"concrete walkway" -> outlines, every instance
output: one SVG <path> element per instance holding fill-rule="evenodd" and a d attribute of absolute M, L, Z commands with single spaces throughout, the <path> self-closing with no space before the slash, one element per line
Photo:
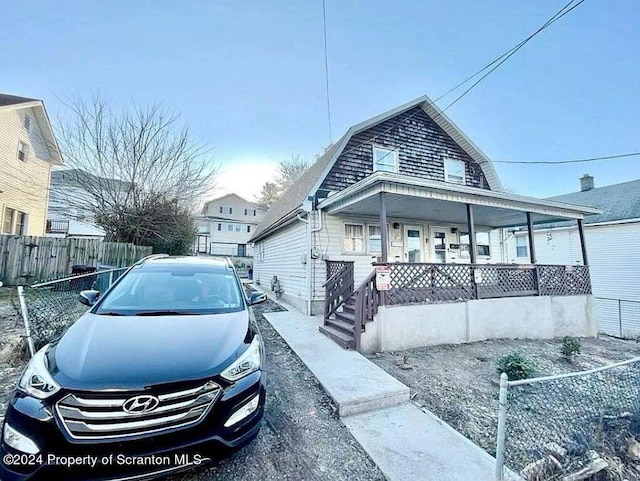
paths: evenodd
<path fill-rule="evenodd" d="M 335 343 L 318 332 L 320 318 L 306 316 L 290 308 L 287 312 L 264 313 L 266 318 L 314 375 L 334 402 L 345 425 L 390 481 L 418 480 L 439 481 L 489 481 L 494 479 L 494 458 L 431 413 L 425 412 L 409 401 L 409 388 L 357 352 L 344 350 Z"/>

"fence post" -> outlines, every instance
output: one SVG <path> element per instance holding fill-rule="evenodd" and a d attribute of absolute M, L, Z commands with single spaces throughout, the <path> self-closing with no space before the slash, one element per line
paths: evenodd
<path fill-rule="evenodd" d="M 623 325 L 622 320 L 621 305 L 621 301 L 622 300 L 618 299 L 618 306 L 619 324 L 620 336 L 622 339 L 623 335 Z"/>
<path fill-rule="evenodd" d="M 499 405 L 498 414 L 498 426 L 497 437 L 496 454 L 495 477 L 495 481 L 502 481 L 504 472 L 504 460 L 505 442 L 506 434 L 505 430 L 506 420 L 507 398 L 508 379 L 507 374 L 503 372 L 500 377 Z"/>
<path fill-rule="evenodd" d="M 33 357 L 35 353 L 35 348 L 33 340 L 31 335 L 31 331 L 29 322 L 26 301 L 24 294 L 24 290 L 23 286 L 18 286 L 18 293 L 20 306 L 27 337 L 28 345 L 31 357 Z"/>

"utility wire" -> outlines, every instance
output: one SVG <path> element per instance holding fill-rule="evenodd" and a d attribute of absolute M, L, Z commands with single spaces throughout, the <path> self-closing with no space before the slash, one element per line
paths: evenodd
<path fill-rule="evenodd" d="M 327 36 L 326 8 L 326 0 L 322 0 L 323 18 L 323 26 L 324 48 L 325 75 L 326 85 L 326 94 L 327 110 L 328 122 L 329 140 L 329 144 L 333 143 L 332 142 L 331 111 L 330 104 L 329 75 L 328 59 Z"/>
<path fill-rule="evenodd" d="M 540 27 L 533 33 L 506 52 L 494 60 L 474 74 L 453 88 L 437 98 L 440 99 L 478 75 L 492 66 L 494 67 L 466 90 L 447 106 L 439 111 L 436 116 L 432 117 L 434 121 L 443 115 L 445 111 L 450 108 L 470 92 L 475 87 L 504 63 L 527 43 L 540 33 L 584 2 L 586 0 L 580 0 L 574 4 L 577 0 L 572 0 L 565 5 Z M 352 147 L 341 154 L 353 152 L 363 145 L 369 144 L 374 140 L 388 133 L 400 124 L 397 124 L 370 138 L 366 141 Z M 401 121 L 405 122 L 420 114 L 421 108 L 407 117 Z M 438 108 L 433 101 L 431 104 L 434 108 Z M 384 156 L 391 155 L 391 152 Z M 422 130 L 426 126 L 421 126 Z"/>
<path fill-rule="evenodd" d="M 632 152 L 623 154 L 599 157 L 588 158 L 582 159 L 564 160 L 554 161 L 525 161 L 493 160 L 492 163 L 519 164 L 544 164 L 546 165 L 561 164 L 584 163 L 589 162 L 616 159 L 636 156 L 640 156 L 640 152 Z"/>

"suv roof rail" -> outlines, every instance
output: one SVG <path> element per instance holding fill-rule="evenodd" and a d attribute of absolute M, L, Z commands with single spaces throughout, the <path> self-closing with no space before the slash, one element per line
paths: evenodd
<path fill-rule="evenodd" d="M 142 258 L 136 262 L 135 263 L 135 264 L 139 264 L 151 259 L 169 257 L 169 255 L 167 254 L 152 254 L 143 258 Z"/>

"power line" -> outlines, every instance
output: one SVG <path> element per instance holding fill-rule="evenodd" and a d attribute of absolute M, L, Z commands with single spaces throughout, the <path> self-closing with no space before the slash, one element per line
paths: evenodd
<path fill-rule="evenodd" d="M 330 104 L 329 77 L 328 57 L 327 38 L 326 6 L 326 0 L 322 0 L 323 20 L 324 55 L 325 69 L 326 91 L 327 113 L 328 120 L 329 140 L 329 144 L 333 143 L 332 142 L 331 111 Z"/>
<path fill-rule="evenodd" d="M 634 152 L 628 153 L 615 155 L 598 157 L 579 159 L 566 160 L 550 161 L 524 161 L 494 160 L 490 162 L 494 163 L 517 164 L 528 164 L 532 165 L 541 164 L 549 165 L 560 164 L 585 163 L 588 162 L 608 160 L 631 157 L 636 156 L 640 156 L 640 152 Z"/>
<path fill-rule="evenodd" d="M 488 68 L 497 63 L 493 68 L 479 79 L 452 102 L 443 109 L 442 109 L 431 119 L 435 121 L 444 114 L 444 112 L 450 108 L 465 96 L 481 82 L 503 64 L 521 48 L 538 34 L 569 13 L 584 2 L 586 0 L 580 0 L 574 5 L 575 0 L 572 0 L 565 5 L 540 27 L 533 33 L 493 61 L 465 80 L 446 92 L 430 104 L 436 108 L 435 102 L 467 82 Z M 399 125 L 397 124 L 370 138 L 366 141 L 356 145 L 341 154 L 349 153 L 354 151 L 363 145 L 369 144 L 374 140 L 388 133 Z M 402 122 L 405 122 L 421 113 L 421 108 L 414 113 L 406 117 Z M 422 126 L 419 128 L 423 129 L 426 127 Z"/>

